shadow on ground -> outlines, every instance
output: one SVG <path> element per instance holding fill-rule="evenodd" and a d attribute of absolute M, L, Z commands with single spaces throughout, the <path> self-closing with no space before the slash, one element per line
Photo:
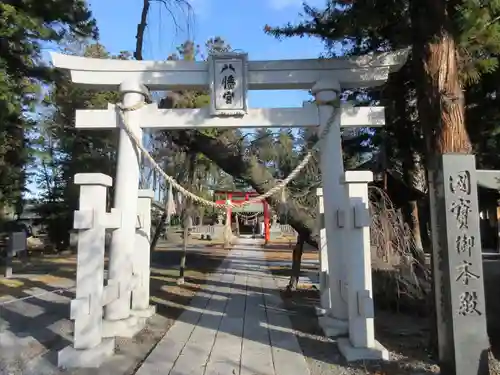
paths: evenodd
<path fill-rule="evenodd" d="M 204 281 L 205 274 L 218 268 L 228 251 L 214 245 L 201 250 L 198 245 L 187 252 L 187 285 L 180 287 L 175 284 L 181 253 L 174 244 L 171 249 L 158 251 L 153 254 L 153 273 L 151 281 L 151 296 L 157 307 L 159 312 L 142 332 L 131 339 L 119 338 L 116 345 L 116 355 L 98 370 L 81 369 L 70 371 L 63 371 L 56 368 L 57 352 L 72 342 L 72 323 L 69 319 L 69 302 L 74 296 L 74 289 L 76 266 L 76 255 L 67 253 L 55 255 L 51 254 L 32 256 L 26 263 L 14 262 L 14 275 L 11 279 L 0 278 L 0 374 L 34 374 L 115 375 L 132 374 L 181 313 Z M 52 367 L 42 372 L 41 364 Z M 189 282 L 190 277 L 196 279 L 196 283 Z M 31 296 L 46 293 L 37 297 Z"/>
<path fill-rule="evenodd" d="M 376 312 L 376 337 L 389 351 L 395 354 L 398 361 L 383 364 L 367 362 L 358 366 L 367 370 L 369 374 L 387 373 L 392 374 L 407 374 L 415 372 L 415 365 L 428 372 L 417 371 L 416 373 L 434 373 L 439 372 L 439 368 L 428 350 L 431 332 L 429 328 L 431 322 L 426 309 L 417 309 L 416 313 L 398 313 L 378 308 Z M 315 342 L 299 337 L 304 354 L 317 362 L 318 358 L 318 353 L 325 352 L 324 358 L 320 360 L 326 362 L 336 357 L 339 353 L 334 342 L 319 344 L 324 339 L 322 330 L 319 325 L 312 306 L 319 305 L 319 294 L 317 290 L 313 289 L 306 290 L 302 289 L 292 293 L 284 293 L 285 304 L 288 310 L 294 313 L 290 316 L 295 329 L 305 334 L 312 334 L 320 339 Z M 498 286 L 500 282 L 500 271 L 499 262 L 485 261 L 485 286 L 487 321 L 491 347 L 490 365 L 492 374 L 500 374 L 498 363 L 500 351 L 500 321 L 498 317 L 500 313 L 500 300 L 498 292 Z M 290 276 L 290 267 L 274 266 L 271 258 L 270 267 L 274 275 L 285 278 Z M 305 275 L 307 270 L 314 270 L 314 266 L 308 265 L 302 268 L 301 275 Z M 337 364 L 346 365 L 338 355 Z M 273 254 L 277 251 L 273 249 Z M 291 263 L 291 254 L 289 258 Z"/>
<path fill-rule="evenodd" d="M 290 318 L 294 332 L 285 327 L 275 326 L 269 327 L 271 334 L 279 334 L 282 339 L 277 343 L 286 349 L 288 341 L 296 334 L 302 351 L 306 357 L 310 367 L 329 366 L 326 371 L 335 375 L 335 370 L 342 374 L 346 367 L 356 371 L 351 374 L 374 374 L 378 373 L 399 374 L 436 374 L 436 367 L 423 348 L 427 346 L 429 333 L 425 319 L 377 312 L 376 328 L 379 341 L 396 355 L 397 360 L 385 363 L 376 362 L 346 363 L 338 351 L 335 341 L 325 338 L 316 318 L 314 306 L 318 304 L 318 292 L 312 289 L 298 291 L 290 295 L 282 294 L 283 302 L 270 298 L 271 306 L 263 296 L 272 296 L 278 294 L 274 288 L 232 284 L 234 293 L 211 291 L 201 303 L 208 307 L 210 295 L 234 298 L 240 293 L 247 293 L 247 303 L 263 306 L 272 314 L 284 314 Z M 59 373 L 80 375 L 113 374 L 132 374 L 164 334 L 174 320 L 179 319 L 184 311 L 189 311 L 192 297 L 203 285 L 218 287 L 229 287 L 224 278 L 207 280 L 204 275 L 217 269 L 225 258 L 227 251 L 218 246 L 190 249 L 187 254 L 186 283 L 179 287 L 176 282 L 182 251 L 175 246 L 167 250 L 154 252 L 152 256 L 151 289 L 152 302 L 157 306 L 158 313 L 154 324 L 133 339 L 118 340 L 116 357 L 97 372 L 84 370 Z M 22 343 L 23 338 L 32 337 L 42 345 L 37 350 L 21 360 L 30 362 L 35 356 L 43 355 L 55 365 L 55 352 L 71 342 L 71 324 L 68 319 L 69 301 L 73 296 L 73 292 L 64 292 L 59 295 L 51 294 L 52 298 L 32 299 L 27 302 L 18 302 L 9 307 L 0 306 L 0 332 L 9 331 Z M 61 260 L 48 256 L 41 259 L 30 270 L 29 275 L 12 279 L 12 284 L 2 284 L 3 291 L 18 298 L 29 295 L 28 289 L 50 290 L 59 287 L 54 281 L 74 280 L 74 256 L 70 255 Z M 258 260 L 243 256 L 234 261 L 227 273 L 244 274 L 267 266 L 267 261 Z M 271 266 L 271 271 L 278 277 L 289 277 L 289 270 Z M 206 324 L 207 328 L 218 330 L 217 319 L 204 319 L 202 324 Z M 141 350 L 134 352 L 132 348 L 141 344 Z M 216 315 L 221 312 L 211 312 Z"/>

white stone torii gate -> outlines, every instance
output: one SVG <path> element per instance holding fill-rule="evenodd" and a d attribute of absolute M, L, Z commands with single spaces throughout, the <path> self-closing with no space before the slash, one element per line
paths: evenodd
<path fill-rule="evenodd" d="M 366 127 L 381 126 L 385 124 L 384 107 L 353 108 L 344 106 L 337 113 L 331 105 L 321 105 L 337 99 L 341 89 L 372 87 L 384 84 L 390 73 L 398 70 L 405 63 L 407 52 L 399 52 L 348 58 L 276 61 L 250 61 L 234 59 L 234 54 L 214 55 L 209 62 L 166 61 L 131 61 L 84 58 L 53 53 L 52 58 L 55 67 L 70 70 L 72 81 L 87 88 L 102 90 L 119 90 L 123 95 L 123 106 L 128 107 L 149 99 L 149 90 L 205 89 L 213 85 L 217 76 L 213 67 L 228 61 L 240 63 L 246 73 L 241 76 L 246 84 L 241 91 L 239 116 L 214 116 L 213 108 L 217 104 L 213 98 L 212 108 L 192 109 L 158 109 L 155 103 L 148 104 L 137 110 L 125 113 L 128 124 L 140 138 L 144 127 L 160 130 L 223 127 L 227 128 L 248 127 L 294 127 L 319 126 L 322 131 L 331 117 L 335 117 L 327 135 L 321 142 L 321 163 L 324 197 L 324 221 L 328 251 L 322 253 L 321 261 L 328 276 L 327 294 L 331 296 L 326 315 L 323 319 L 327 332 L 334 334 L 350 334 L 350 340 L 344 340 L 340 350 L 350 359 L 386 357 L 386 352 L 373 338 L 373 317 L 366 316 L 361 334 L 352 332 L 359 317 L 351 317 L 348 313 L 374 310 L 371 295 L 371 276 L 366 275 L 366 262 L 348 258 L 351 253 L 360 255 L 360 251 L 350 252 L 351 237 L 355 236 L 353 228 L 362 228 L 370 224 L 360 218 L 366 213 L 362 208 L 364 192 L 354 194 L 358 202 L 349 203 L 349 183 L 361 183 L 359 177 L 344 174 L 342 158 L 340 127 L 362 126 Z M 114 208 L 122 213 L 121 226 L 113 233 L 109 266 L 109 279 L 120 291 L 116 299 L 106 306 L 104 323 L 108 335 L 119 335 L 125 330 L 140 330 L 130 305 L 132 270 L 132 258 L 137 217 L 137 201 L 139 176 L 139 152 L 124 130 L 121 128 L 114 202 Z M 296 89 L 311 90 L 320 105 L 306 103 L 302 108 L 246 108 L 246 88 L 259 90 L 276 89 Z M 76 110 L 76 127 L 84 129 L 116 128 L 121 126 L 118 108 L 110 104 L 106 110 Z M 359 268 L 348 270 L 353 274 L 359 274 L 358 286 L 364 286 L 364 290 L 349 290 L 346 282 L 355 276 L 347 274 L 346 265 Z M 366 230 L 362 237 L 366 244 Z M 345 299 L 344 290 L 350 294 Z"/>

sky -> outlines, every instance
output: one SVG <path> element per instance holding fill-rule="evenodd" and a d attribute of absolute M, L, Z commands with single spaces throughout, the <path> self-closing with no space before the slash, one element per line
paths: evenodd
<path fill-rule="evenodd" d="M 290 22 L 297 22 L 302 18 L 298 15 L 302 10 L 302 0 L 236 0 L 232 2 L 225 0 L 190 0 L 194 11 L 188 16 L 180 10 L 174 12 L 178 28 L 160 1 L 152 2 L 148 20 L 148 27 L 145 34 L 144 59 L 150 60 L 163 59 L 175 51 L 175 47 L 190 38 L 202 46 L 211 37 L 220 36 L 235 49 L 247 52 L 250 60 L 267 60 L 317 58 L 324 50 L 322 43 L 317 38 L 291 38 L 279 41 L 263 32 L 264 25 L 280 26 Z M 135 47 L 135 37 L 142 8 L 143 0 L 90 0 L 91 9 L 99 27 L 101 43 L 112 53 L 117 53 L 123 50 L 133 51 Z M 254 91 L 249 93 L 249 107 L 301 107 L 303 101 L 310 98 L 306 91 Z M 326 0 L 307 0 L 308 5 L 316 5 L 322 7 Z"/>
<path fill-rule="evenodd" d="M 236 50 L 247 52 L 250 60 L 268 60 L 318 58 L 324 51 L 323 45 L 317 38 L 290 38 L 280 41 L 264 33 L 263 29 L 266 24 L 273 26 L 282 26 L 289 22 L 295 23 L 301 20 L 299 14 L 303 9 L 302 4 L 303 0 L 236 0 L 232 2 L 225 0 L 188 0 L 193 8 L 189 15 L 181 10 L 174 11 L 175 23 L 165 8 L 161 6 L 161 1 L 152 1 L 144 42 L 144 60 L 163 60 L 176 51 L 176 47 L 188 39 L 203 46 L 209 38 L 220 36 Z M 110 53 L 116 54 L 122 51 L 134 51 L 137 28 L 142 10 L 143 0 L 89 0 L 90 7 L 100 29 L 100 41 Z M 249 91 L 249 106 L 254 108 L 263 107 L 302 107 L 302 102 L 311 98 L 307 91 L 282 90 L 278 91 Z M 309 5 L 323 7 L 327 0 L 306 0 Z M 28 187 L 32 194 L 37 194 L 38 188 L 32 182 Z M 175 2 L 175 0 L 166 0 L 166 2 Z"/>

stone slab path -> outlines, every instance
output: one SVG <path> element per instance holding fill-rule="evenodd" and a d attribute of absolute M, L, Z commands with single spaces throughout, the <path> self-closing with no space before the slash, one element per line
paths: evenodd
<path fill-rule="evenodd" d="M 203 289 L 192 299 L 191 303 L 138 369 L 137 375 L 309 375 L 307 364 L 292 328 L 290 320 L 280 298 L 275 281 L 268 269 L 263 249 L 250 239 L 240 239 L 217 271 L 211 275 Z"/>

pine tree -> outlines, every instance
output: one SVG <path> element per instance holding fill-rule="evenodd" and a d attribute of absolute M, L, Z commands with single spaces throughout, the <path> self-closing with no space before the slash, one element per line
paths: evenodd
<path fill-rule="evenodd" d="M 80 109 L 106 109 L 108 104 L 120 101 L 118 92 L 97 92 L 80 88 L 72 83 L 67 72 L 60 74 L 44 99 L 46 116 L 39 124 L 37 142 L 37 165 L 41 165 L 35 177 L 39 184 L 41 195 L 38 210 L 47 223 L 49 238 L 57 247 L 66 248 L 69 240 L 69 233 L 72 228 L 72 214 L 78 208 L 79 188 L 73 184 L 74 175 L 78 173 L 101 173 L 114 176 L 118 132 L 111 129 L 84 131 L 75 128 L 75 110 Z M 128 58 L 130 54 L 122 53 L 117 56 L 111 56 L 100 43 L 76 43 L 72 40 L 64 52 L 95 58 Z"/>
<path fill-rule="evenodd" d="M 36 122 L 36 116 L 24 116 L 33 110 L 35 105 L 40 98 L 40 84 L 53 82 L 54 76 L 50 68 L 42 63 L 41 58 L 42 45 L 60 42 L 69 32 L 82 36 L 97 36 L 97 29 L 85 2 L 81 0 L 58 0 L 47 2 L 35 0 L 0 2 L 0 44 L 1 48 L 0 61 L 0 209 L 0 217 L 8 207 L 17 206 L 20 212 L 22 205 L 22 196 L 25 186 L 27 172 L 26 167 L 31 155 L 29 151 L 30 134 Z"/>
<path fill-rule="evenodd" d="M 467 83 L 476 81 L 481 74 L 491 73 L 498 64 L 497 56 L 500 46 L 499 1 L 466 0 L 457 2 L 444 0 L 384 0 L 364 1 L 358 0 L 346 5 L 345 1 L 329 1 L 327 9 L 318 9 L 306 5 L 304 9 L 305 19 L 297 25 L 290 24 L 274 28 L 265 25 L 266 32 L 277 37 L 285 37 L 309 35 L 321 38 L 330 49 L 340 48 L 343 54 L 356 55 L 376 51 L 392 51 L 410 46 L 412 54 L 410 62 L 413 66 L 413 76 L 417 84 L 416 88 L 420 121 L 424 127 L 428 154 L 447 152 L 471 152 L 471 147 L 464 120 L 464 104 L 462 90 Z"/>

